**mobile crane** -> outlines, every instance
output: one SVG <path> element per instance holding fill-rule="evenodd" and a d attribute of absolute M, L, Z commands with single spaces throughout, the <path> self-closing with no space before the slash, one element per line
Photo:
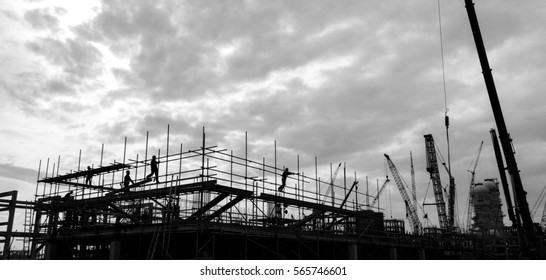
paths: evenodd
<path fill-rule="evenodd" d="M 439 170 L 435 147 L 434 140 L 431 134 L 426 134 L 428 135 L 424 135 L 425 140 L 426 154 L 426 169 L 429 173 L 433 184 L 433 188 L 435 197 L 435 203 L 437 208 L 438 214 L 438 219 L 440 224 L 440 228 L 446 230 L 450 228 L 446 212 L 446 207 L 444 199 L 443 190 L 441 183 Z"/>
<path fill-rule="evenodd" d="M 407 210 L 409 218 L 410 227 L 411 227 L 414 233 L 418 233 L 421 227 L 417 212 L 414 209 L 413 204 L 407 192 L 400 176 L 398 172 L 396 167 L 388 155 L 384 154 L 385 158 L 386 156 L 388 166 L 395 181 L 396 186 L 397 186 L 402 197 L 406 205 Z"/>
<path fill-rule="evenodd" d="M 485 83 L 499 134 L 499 138 L 506 164 L 506 168 L 511 176 L 515 201 L 517 215 L 520 216 L 522 223 L 518 228 L 520 239 L 521 257 L 526 258 L 536 259 L 540 258 L 540 246 L 537 239 L 534 226 L 527 201 L 526 196 L 515 157 L 511 138 L 507 129 L 495 85 L 481 33 L 473 1 L 471 0 L 465 0 L 465 4 L 472 32 L 480 62 Z"/>

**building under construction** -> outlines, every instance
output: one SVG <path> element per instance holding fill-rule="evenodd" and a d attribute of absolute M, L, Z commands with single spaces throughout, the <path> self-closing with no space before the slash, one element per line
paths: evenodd
<path fill-rule="evenodd" d="M 348 183 L 345 170 L 341 165 L 325 180 L 319 179 L 317 169 L 307 173 L 298 166 L 287 176 L 277 165 L 276 158 L 267 162 L 265 158 L 257 160 L 239 156 L 215 146 L 206 146 L 203 132 L 203 146 L 193 150 L 181 150 L 156 157 L 160 165 L 158 174 L 148 174 L 152 170 L 147 152 L 141 160 L 125 160 L 62 175 L 50 171 L 49 162 L 45 174 L 39 175 L 34 202 L 17 201 L 15 192 L 5 193 L 0 201 L 9 213 L 9 221 L 1 224 L 12 227 L 15 208 L 25 210 L 24 232 L 14 233 L 11 227 L 3 231 L 5 239 L 3 258 L 56 259 L 470 259 L 517 258 L 519 253 L 517 235 L 510 230 L 503 234 L 491 235 L 463 233 L 456 229 L 422 228 L 409 232 L 405 230 L 404 220 L 384 220 L 384 213 L 357 199 L 367 195 L 358 191 L 358 181 Z M 9 253 L 10 238 L 20 238 L 23 242 L 23 250 Z M 339 172 L 343 178 L 336 183 Z M 286 186 L 278 190 L 286 179 Z M 126 184 L 126 176 L 132 177 Z"/>
<path fill-rule="evenodd" d="M 498 186 L 489 184 L 486 189 L 478 187 L 474 191 L 474 231 L 465 232 L 456 227 L 454 220 L 455 183 L 449 168 L 450 183 L 445 202 L 432 135 L 426 135 L 427 167 L 433 186 L 440 227 L 423 228 L 416 213 L 415 192 L 410 199 L 390 158 L 386 155 L 390 169 L 406 205 L 410 232 L 406 231 L 404 220 L 385 220 L 382 212 L 357 198 L 366 195 L 358 191 L 358 181 L 348 183 L 344 171 L 342 185 L 335 182 L 341 165 L 325 180 L 319 179 L 316 162 L 314 171 L 300 170 L 299 165 L 291 172 L 277 165 L 276 153 L 273 161 L 250 159 L 213 146 L 207 146 L 204 133 L 201 147 L 169 154 L 167 139 L 167 152 L 150 161 L 147 143 L 144 159 L 125 160 L 125 151 L 122 161 L 98 166 L 61 175 L 47 164 L 44 176 L 39 173 L 34 202 L 18 201 L 16 191 L 0 193 L 0 217 L 8 217 L 0 222 L 0 234 L 3 245 L 2 258 L 59 259 L 490 259 L 543 258 L 542 245 L 545 236 L 532 220 L 514 154 L 512 143 L 505 124 L 472 1 L 464 0 L 499 134 L 500 148 L 496 135 L 492 137 L 512 227 L 501 226 Z M 24 231 L 13 232 L 15 213 L 17 209 L 25 211 Z M 23 250 L 10 252 L 13 238 L 23 239 Z M 514 211 L 506 182 L 506 172 L 510 173 L 514 199 Z M 483 197 L 496 200 L 493 204 L 486 203 Z M 446 132 L 449 123 L 446 113 Z"/>

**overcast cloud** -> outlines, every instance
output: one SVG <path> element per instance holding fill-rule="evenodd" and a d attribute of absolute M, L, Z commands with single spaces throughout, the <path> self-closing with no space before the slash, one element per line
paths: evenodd
<path fill-rule="evenodd" d="M 372 186 L 385 177 L 384 153 L 388 153 L 409 183 L 409 152 L 413 152 L 417 177 L 419 201 L 423 200 L 430 181 L 424 165 L 424 134 L 432 133 L 447 160 L 447 148 L 444 124 L 445 107 L 437 0 L 393 1 L 87 1 L 75 4 L 70 1 L 0 1 L 0 118 L 1 124 L 0 191 L 18 189 L 26 199 L 31 199 L 34 189 L 29 169 L 36 170 L 40 160 L 63 158 L 60 174 L 76 169 L 79 150 L 86 165 L 99 163 L 101 144 L 105 143 L 108 160 L 121 160 L 123 139 L 126 135 L 133 153 L 141 152 L 147 130 L 153 146 L 163 148 L 168 123 L 173 137 L 189 148 L 199 148 L 202 126 L 207 127 L 207 142 L 243 154 L 244 132 L 248 131 L 251 156 L 256 160 L 271 156 L 275 139 L 285 165 L 295 166 L 297 154 L 302 156 L 302 168 L 314 173 L 314 156 L 318 156 L 323 174 L 329 173 L 329 163 L 346 162 L 349 174 L 356 171 L 362 183 L 367 175 Z M 546 149 L 544 79 L 546 75 L 546 2 L 539 0 L 520 1 L 477 0 L 476 8 L 507 125 L 513 139 L 519 165 L 531 206 L 546 183 Z M 450 133 L 452 166 L 457 184 L 460 218 L 468 199 L 469 169 L 481 141 L 485 142 L 477 174 L 478 179 L 498 177 L 488 129 L 495 127 L 463 1 L 441 0 L 441 10 L 448 114 L 451 120 Z M 404 208 L 394 184 L 391 188 L 394 217 L 404 218 Z M 430 217 L 436 216 L 435 209 L 426 209 Z M 20 186 L 6 184 L 15 180 Z M 427 201 L 433 199 L 429 188 Z"/>

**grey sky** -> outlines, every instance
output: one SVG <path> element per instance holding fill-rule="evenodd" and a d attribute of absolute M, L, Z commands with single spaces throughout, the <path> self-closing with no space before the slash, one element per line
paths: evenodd
<path fill-rule="evenodd" d="M 350 174 L 356 171 L 361 182 L 367 175 L 374 190 L 376 181 L 385 177 L 384 153 L 388 153 L 409 183 L 409 152 L 413 151 L 420 202 L 428 191 L 428 201 L 433 200 L 424 158 L 424 134 L 433 134 L 444 156 L 447 152 L 444 124 L 444 105 L 437 1 L 152 1 L 77 1 L 0 1 L 0 121 L 0 163 L 4 170 L 0 174 L 0 191 L 18 189 L 31 200 L 35 185 L 29 181 L 29 169 L 37 170 L 39 160 L 62 158 L 61 174 L 76 168 L 80 148 L 84 165 L 99 164 L 101 144 L 105 142 L 107 161 L 121 160 L 123 137 L 129 137 L 130 155 L 142 151 L 146 132 L 150 132 L 152 146 L 162 148 L 169 123 L 173 139 L 189 147 L 199 147 L 201 128 L 206 127 L 210 143 L 241 153 L 245 130 L 249 135 L 252 158 L 271 157 L 275 139 L 281 151 L 281 160 L 294 167 L 298 153 L 302 157 L 303 169 L 314 170 L 314 156 L 318 156 L 323 174 L 328 174 L 330 163 L 346 162 Z M 508 128 L 513 140 L 531 206 L 546 183 L 546 134 L 544 130 L 545 100 L 543 96 L 546 56 L 546 2 L 539 0 L 521 1 L 477 0 L 476 8 Z M 468 191 L 470 164 L 482 140 L 485 144 L 477 171 L 478 180 L 498 176 L 488 129 L 495 127 L 463 1 L 441 0 L 441 9 L 448 113 L 451 120 L 450 134 L 452 165 L 458 188 L 459 215 L 462 220 Z M 403 202 L 392 184 L 393 216 L 404 218 Z M 436 218 L 436 209 L 427 208 L 430 217 Z M 448 176 L 442 172 L 444 185 Z"/>

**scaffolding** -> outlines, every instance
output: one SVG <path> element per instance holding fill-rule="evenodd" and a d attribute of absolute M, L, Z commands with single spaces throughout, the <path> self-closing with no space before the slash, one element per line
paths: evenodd
<path fill-rule="evenodd" d="M 283 191 L 279 191 L 283 169 L 277 167 L 276 146 L 273 164 L 267 163 L 265 157 L 258 161 L 235 155 L 233 151 L 205 145 L 206 138 L 203 130 L 202 148 L 183 151 L 182 143 L 178 152 L 158 155 L 156 159 L 161 166 L 157 179 L 147 175 L 150 165 L 148 158 L 148 135 L 146 141 L 146 159 L 125 159 L 125 147 L 123 161 L 77 171 L 62 175 L 55 174 L 55 163 L 51 173 L 48 160 L 45 175 L 38 180 L 33 230 L 32 258 L 76 257 L 83 258 L 108 249 L 110 258 L 116 258 L 115 242 L 96 244 L 79 244 L 89 231 L 95 237 L 113 238 L 122 227 L 125 233 L 147 240 L 146 245 L 141 242 L 139 258 L 173 258 L 170 243 L 173 233 L 192 228 L 198 230 L 212 225 L 224 231 L 229 228 L 247 235 L 251 231 L 261 236 L 274 228 L 300 235 L 305 232 L 320 232 L 332 234 L 338 238 L 350 234 L 380 234 L 383 228 L 383 214 L 361 209 L 357 203 L 357 197 L 367 196 L 358 191 L 356 179 L 348 194 L 345 166 L 342 185 L 335 183 L 335 175 L 330 171 L 330 180 L 321 180 L 318 176 L 318 165 L 315 157 L 315 177 L 307 176 L 299 167 L 299 155 L 297 170 L 286 178 L 288 182 Z M 135 178 L 130 184 L 124 184 L 124 173 Z M 348 200 L 351 191 L 356 199 Z M 71 240 L 71 244 L 59 240 Z"/>
<path fill-rule="evenodd" d="M 442 251 L 449 242 L 440 236 L 431 239 L 429 234 L 416 234 L 404 232 L 404 220 L 384 220 L 384 214 L 370 210 L 363 202 L 369 201 L 367 194 L 358 191 L 358 181 L 347 184 L 346 165 L 339 164 L 335 172 L 331 166 L 328 180 L 320 180 L 316 156 L 312 173 L 300 169 L 300 158 L 298 154 L 296 169 L 283 179 L 285 169 L 277 165 L 277 151 L 275 142 L 273 159 L 268 161 L 263 157 L 258 161 L 248 158 L 246 136 L 245 141 L 245 156 L 238 156 L 231 151 L 206 144 L 206 137 L 203 129 L 201 148 L 185 151 L 182 144 L 177 152 L 169 152 L 169 137 L 167 133 L 167 152 L 163 155 L 158 150 L 156 160 L 161 168 L 152 167 L 148 155 L 148 133 L 146 139 L 144 160 L 126 158 L 126 145 L 123 152 L 123 160 L 105 165 L 101 163 L 96 167 L 80 170 L 79 163 L 76 171 L 59 175 L 59 161 L 50 168 L 49 159 L 43 177 L 39 172 L 32 212 L 25 213 L 26 242 L 23 247 L 32 259 L 303 259 L 374 259 L 442 257 Z M 467 236 L 459 236 L 461 246 L 457 248 L 460 252 L 475 253 L 477 239 Z M 343 174 L 339 184 L 334 180 L 341 169 Z M 148 174 L 150 170 L 158 170 L 157 174 Z M 125 175 L 131 176 L 131 180 L 126 180 Z"/>

